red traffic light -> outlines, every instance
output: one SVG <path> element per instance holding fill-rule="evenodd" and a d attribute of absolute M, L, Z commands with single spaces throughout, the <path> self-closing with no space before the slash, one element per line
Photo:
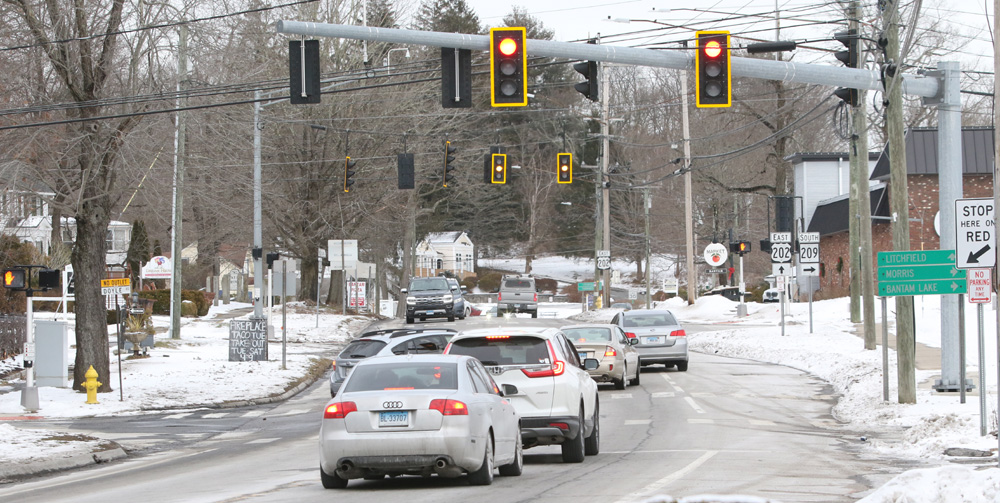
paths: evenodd
<path fill-rule="evenodd" d="M 719 57 L 722 53 L 722 49 L 721 45 L 718 41 L 714 40 L 710 40 L 705 44 L 704 48 L 704 52 L 706 56 L 713 59 Z"/>
<path fill-rule="evenodd" d="M 499 50 L 502 54 L 506 56 L 510 56 L 514 54 L 517 50 L 518 45 L 517 41 L 512 38 L 503 38 L 499 44 Z"/>

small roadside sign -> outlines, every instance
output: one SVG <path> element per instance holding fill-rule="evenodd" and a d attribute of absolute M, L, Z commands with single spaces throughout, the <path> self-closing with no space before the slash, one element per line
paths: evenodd
<path fill-rule="evenodd" d="M 967 278 L 967 290 L 970 303 L 989 303 L 991 299 L 992 282 L 991 277 L 991 269 L 986 268 L 984 269 L 972 269 L 968 270 Z"/>
<path fill-rule="evenodd" d="M 577 287 L 579 292 L 587 292 L 596 290 L 596 286 L 595 282 L 578 282 Z"/>
<path fill-rule="evenodd" d="M 984 199 L 956 199 L 956 267 L 964 269 L 993 267 L 996 263 L 994 208 L 994 200 L 992 198 Z"/>
<path fill-rule="evenodd" d="M 819 276 L 819 268 L 816 264 L 812 263 L 804 263 L 800 262 L 798 265 L 798 269 L 799 275 L 804 276 Z"/>
<path fill-rule="evenodd" d="M 772 263 L 772 273 L 775 277 L 790 276 L 793 270 L 791 264 L 787 263 Z"/>
<path fill-rule="evenodd" d="M 101 285 L 102 295 L 106 296 L 111 295 L 127 295 L 131 294 L 130 278 L 119 278 L 117 279 L 105 279 L 101 280 Z"/>
<path fill-rule="evenodd" d="M 711 243 L 705 247 L 703 255 L 707 264 L 712 267 L 715 268 L 722 266 L 726 261 L 728 257 L 728 251 L 726 246 L 720 243 Z"/>
<path fill-rule="evenodd" d="M 798 239 L 799 243 L 820 243 L 820 236 L 819 232 L 804 232 L 798 234 Z"/>
<path fill-rule="evenodd" d="M 772 263 L 787 263 L 791 262 L 792 254 L 792 247 L 790 242 L 773 242 L 771 248 L 771 255 Z"/>
<path fill-rule="evenodd" d="M 772 232 L 770 235 L 771 239 L 770 239 L 772 243 L 791 243 L 791 236 L 792 236 L 791 232 Z"/>

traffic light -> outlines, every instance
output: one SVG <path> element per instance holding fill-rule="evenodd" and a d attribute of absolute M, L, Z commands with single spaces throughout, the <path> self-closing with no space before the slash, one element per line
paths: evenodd
<path fill-rule="evenodd" d="M 16 290 L 23 290 L 27 288 L 27 272 L 25 269 L 15 268 L 13 269 L 6 269 L 4 272 L 4 278 L 3 286 L 6 288 Z"/>
<path fill-rule="evenodd" d="M 559 153 L 557 156 L 557 183 L 562 184 L 567 184 L 572 183 L 572 153 Z"/>
<path fill-rule="evenodd" d="M 411 153 L 405 153 L 401 154 L 397 154 L 397 167 L 398 189 L 415 189 L 414 155 Z"/>
<path fill-rule="evenodd" d="M 506 154 L 492 154 L 492 174 L 491 183 L 496 184 L 505 184 L 507 179 L 507 158 Z"/>
<path fill-rule="evenodd" d="M 348 155 L 345 160 L 344 179 L 344 192 L 350 192 L 350 187 L 354 184 L 354 180 L 351 179 L 355 174 L 354 168 L 356 164 L 356 161 L 352 161 Z"/>
<path fill-rule="evenodd" d="M 490 28 L 490 61 L 491 103 L 492 107 L 515 106 L 527 106 L 527 61 L 525 54 L 526 29 L 522 27 L 505 27 L 503 28 Z"/>
<path fill-rule="evenodd" d="M 573 66 L 574 70 L 583 75 L 587 80 L 574 85 L 574 89 L 583 94 L 588 99 L 595 102 L 600 101 L 599 84 L 599 66 L 597 61 L 587 61 L 574 64 Z"/>
<path fill-rule="evenodd" d="M 443 179 L 443 187 L 448 187 L 448 182 L 454 178 L 451 172 L 456 168 L 450 164 L 455 160 L 454 154 L 457 149 L 456 147 L 452 147 L 450 141 L 445 141 L 444 161 L 443 166 L 444 166 Z"/>
<path fill-rule="evenodd" d="M 835 53 L 836 58 L 850 68 L 861 68 L 860 50 L 860 41 L 857 30 L 852 30 L 854 29 L 835 33 L 834 39 L 842 43 L 847 49 Z M 849 88 L 839 88 L 834 91 L 835 95 L 853 107 L 859 106 L 859 94 L 857 89 Z"/>
<path fill-rule="evenodd" d="M 38 280 L 39 288 L 43 290 L 43 291 L 60 287 L 60 281 L 61 271 L 54 269 L 40 269 L 38 273 Z"/>
<path fill-rule="evenodd" d="M 696 106 L 701 108 L 706 107 L 730 107 L 732 102 L 731 97 L 732 86 L 731 82 L 729 36 L 729 31 L 698 31 L 696 35 L 697 44 L 696 69 Z"/>
<path fill-rule="evenodd" d="M 751 245 L 750 241 L 743 240 L 739 241 L 730 243 L 730 249 L 731 253 L 741 256 L 751 251 Z"/>

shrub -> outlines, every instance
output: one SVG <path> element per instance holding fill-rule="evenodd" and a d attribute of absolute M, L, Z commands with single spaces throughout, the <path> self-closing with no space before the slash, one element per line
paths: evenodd
<path fill-rule="evenodd" d="M 499 289 L 502 279 L 502 274 L 497 272 L 490 272 L 480 276 L 478 284 L 479 289 L 484 292 L 492 292 Z"/>
<path fill-rule="evenodd" d="M 183 300 L 181 308 L 181 316 L 186 317 L 198 317 L 198 307 L 194 301 L 187 300 Z"/>
<path fill-rule="evenodd" d="M 558 288 L 558 283 L 556 280 L 548 278 L 536 278 L 536 290 L 546 292 L 557 292 Z"/>
<path fill-rule="evenodd" d="M 460 281 L 460 285 L 465 286 L 467 291 L 471 291 L 476 285 L 479 277 L 472 275 L 474 276 L 469 276 L 465 278 Z"/>
<path fill-rule="evenodd" d="M 170 300 L 171 294 L 169 289 L 163 289 L 161 290 L 145 290 L 139 292 L 140 298 L 154 300 L 153 309 L 153 314 L 162 315 L 170 315 Z M 197 290 L 182 290 L 181 295 L 182 301 L 190 301 L 194 306 L 195 310 L 193 316 L 206 316 L 211 305 L 211 301 L 208 295 L 201 291 Z"/>

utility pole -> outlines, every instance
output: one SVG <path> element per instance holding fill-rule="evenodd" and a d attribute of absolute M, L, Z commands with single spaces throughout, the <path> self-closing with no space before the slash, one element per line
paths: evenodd
<path fill-rule="evenodd" d="M 603 185 L 602 190 L 602 248 L 610 251 L 611 244 L 610 237 L 610 204 L 609 197 L 610 193 L 609 164 L 610 151 L 609 138 L 609 124 L 610 120 L 609 103 L 610 102 L 608 69 L 610 65 L 602 65 L 600 73 L 602 90 L 601 90 L 602 112 L 601 132 L 602 142 L 601 180 Z M 610 286 L 610 268 L 603 271 L 603 298 L 602 307 L 607 308 L 611 305 Z"/>
<path fill-rule="evenodd" d="M 901 69 L 899 34 L 899 10 L 897 1 L 887 2 L 883 15 L 883 28 L 887 41 L 885 66 L 895 65 L 894 77 L 886 75 L 887 94 L 886 115 L 890 160 L 890 208 L 892 216 L 892 231 L 893 249 L 897 251 L 910 251 L 907 169 L 903 120 Z M 896 301 L 896 345 L 898 361 L 898 403 L 916 403 L 915 364 L 915 344 L 913 320 L 913 296 L 897 296 Z"/>
<path fill-rule="evenodd" d="M 172 268 L 171 280 L 170 325 L 170 339 L 180 339 L 181 296 L 182 284 L 182 262 L 181 255 L 183 246 L 182 235 L 183 207 L 184 164 L 186 154 L 186 132 L 185 113 L 178 109 L 176 113 L 175 146 L 175 168 L 173 194 L 174 198 L 173 205 L 172 240 L 171 252 Z M 178 108 L 185 108 L 187 104 L 187 97 L 181 95 L 187 76 L 187 24 L 181 24 L 178 46 Z"/>
<path fill-rule="evenodd" d="M 874 281 L 873 274 L 870 194 L 868 186 L 868 127 L 866 113 L 866 92 L 858 89 L 858 105 L 851 109 L 852 120 L 850 150 L 851 203 L 853 207 L 850 213 L 851 234 L 853 243 L 851 248 L 852 266 L 851 316 L 853 321 L 855 310 L 855 297 L 859 297 L 860 303 L 858 313 L 863 321 L 865 350 L 876 350 L 876 336 L 874 324 Z M 849 29 L 861 35 L 859 0 L 852 0 L 849 16 Z M 860 69 L 865 67 L 865 53 L 863 49 L 863 41 L 859 41 L 858 60 Z M 855 292 L 855 280 L 854 276 L 858 276 L 857 281 L 858 290 Z M 858 258 L 856 265 L 853 256 Z"/>
<path fill-rule="evenodd" d="M 692 183 L 690 166 L 691 162 L 688 102 L 687 70 L 681 70 L 682 128 L 684 163 L 685 225 L 686 250 L 687 288 L 687 300 L 689 305 L 694 304 L 696 297 L 696 278 L 694 260 L 693 218 Z M 682 44 L 686 47 L 686 42 Z"/>
<path fill-rule="evenodd" d="M 996 215 L 996 208 L 1000 208 L 1000 188 L 998 188 L 998 180 L 1000 180 L 1000 149 L 995 147 L 993 188 L 994 198 L 994 215 Z M 1000 41 L 994 36 L 994 75 L 1000 70 Z M 1000 8 L 1000 0 L 994 0 L 994 34 L 1000 29 L 1000 21 L 995 14 Z M 1000 96 L 1000 79 L 994 78 L 994 96 Z M 994 124 L 1000 123 L 1000 109 L 994 106 Z M 997 311 L 997 333 L 998 343 L 1000 343 L 1000 308 Z M 998 386 L 1000 386 L 1000 361 L 998 361 L 997 371 L 998 373 Z M 995 267 L 993 273 L 994 282 L 997 282 L 997 270 Z M 998 393 L 998 410 L 1000 410 L 1000 393 Z M 1000 431 L 1000 419 L 998 419 L 998 431 Z M 998 447 L 1000 447 L 1000 435 L 998 435 Z M 998 456 L 998 466 L 1000 466 L 1000 456 Z M 980 393 L 986 393 L 981 387 Z M 984 372 L 981 368 L 980 372 Z"/>
<path fill-rule="evenodd" d="M 646 260 L 645 271 L 645 305 L 647 309 L 651 309 L 651 279 L 650 266 L 651 262 L 650 255 L 650 227 L 649 222 L 650 196 L 648 187 L 643 187 L 644 203 L 645 246 L 645 256 Z"/>

